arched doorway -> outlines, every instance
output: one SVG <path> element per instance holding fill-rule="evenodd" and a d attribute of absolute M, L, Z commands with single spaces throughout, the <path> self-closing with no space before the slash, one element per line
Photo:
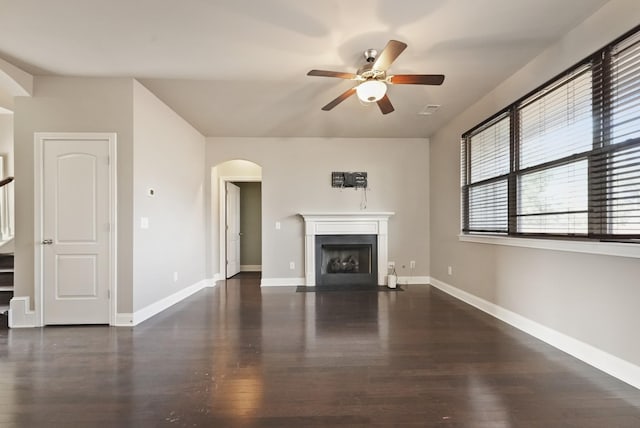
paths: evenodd
<path fill-rule="evenodd" d="M 225 279 L 241 271 L 260 271 L 262 255 L 262 221 L 261 210 L 262 200 L 261 195 L 262 167 L 254 162 L 240 159 L 235 159 L 218 164 L 211 169 L 212 232 L 211 237 L 212 260 L 211 261 L 212 269 L 218 279 Z M 228 198 L 238 196 L 239 201 L 230 204 Z M 237 255 L 234 251 L 239 247 Z"/>

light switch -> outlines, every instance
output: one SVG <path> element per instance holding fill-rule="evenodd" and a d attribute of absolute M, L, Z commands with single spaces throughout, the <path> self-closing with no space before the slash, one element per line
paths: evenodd
<path fill-rule="evenodd" d="M 281 228 L 281 224 L 278 220 L 276 223 L 275 221 L 275 226 L 276 230 L 280 230 Z"/>
<path fill-rule="evenodd" d="M 141 217 L 140 220 L 140 228 L 143 229 L 149 229 L 149 221 L 148 217 Z"/>

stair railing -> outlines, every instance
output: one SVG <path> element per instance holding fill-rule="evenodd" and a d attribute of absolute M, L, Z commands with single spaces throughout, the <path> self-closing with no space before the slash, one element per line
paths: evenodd
<path fill-rule="evenodd" d="M 11 239 L 13 236 L 13 212 L 12 208 L 13 194 L 13 185 L 14 177 L 6 177 L 0 181 L 0 240 L 5 241 Z"/>

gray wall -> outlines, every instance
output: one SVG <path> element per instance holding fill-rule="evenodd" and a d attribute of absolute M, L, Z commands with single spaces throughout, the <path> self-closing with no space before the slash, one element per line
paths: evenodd
<path fill-rule="evenodd" d="M 15 296 L 34 296 L 34 236 L 33 231 L 34 211 L 34 132 L 116 132 L 117 138 L 118 300 L 118 313 L 131 313 L 205 278 L 204 163 L 204 137 L 195 130 L 136 81 L 129 78 L 36 77 L 34 97 L 16 97 L 14 120 L 15 148 L 16 194 L 21 196 L 16 200 L 16 257 Z M 139 229 L 139 216 L 150 217 L 150 229 L 143 231 Z M 145 195 L 148 187 L 157 187 L 157 196 L 151 200 Z M 172 274 L 177 271 L 180 279 L 174 282 Z"/>
<path fill-rule="evenodd" d="M 240 231 L 242 232 L 240 262 L 241 266 L 245 265 L 261 265 L 261 253 L 262 249 L 261 242 L 261 182 L 236 182 L 235 184 L 240 187 Z"/>
<path fill-rule="evenodd" d="M 429 161 L 428 139 L 410 139 L 290 138 L 208 138 L 206 163 L 209 168 L 231 159 L 245 159 L 262 166 L 262 278 L 302 278 L 304 274 L 304 227 L 299 212 L 358 212 L 364 195 L 361 190 L 330 188 L 331 171 L 367 171 L 369 175 L 368 205 L 366 211 L 396 211 L 389 223 L 389 259 L 408 266 L 410 260 L 416 260 L 415 276 L 429 276 Z M 213 244 L 211 256 L 213 273 L 219 273 L 218 247 Z M 212 215 L 212 235 L 217 236 L 219 218 L 215 206 Z M 408 269 L 398 271 L 399 275 L 410 275 Z M 281 222 L 281 230 L 275 230 L 275 221 Z M 289 270 L 289 261 L 295 262 L 295 270 Z"/>
<path fill-rule="evenodd" d="M 132 191 L 133 175 L 133 78 L 83 78 L 61 77 L 36 77 L 34 84 L 34 97 L 16 97 L 14 114 L 15 156 L 14 161 L 16 182 L 15 187 L 16 198 L 15 281 L 15 296 L 29 296 L 33 306 L 34 288 L 34 156 L 34 132 L 117 132 L 118 166 L 117 178 L 118 194 L 118 312 L 131 312 L 133 308 L 133 251 Z"/>
<path fill-rule="evenodd" d="M 460 224 L 460 177 L 459 173 L 460 135 L 465 131 L 627 31 L 640 22 L 640 9 L 636 1 L 616 1 L 608 4 L 529 64 L 450 123 L 431 138 L 431 194 L 441 196 L 431 204 L 431 276 L 437 279 L 480 297 L 532 320 L 635 364 L 640 364 L 640 343 L 637 330 L 640 320 L 638 305 L 640 301 L 640 263 L 638 259 L 463 242 L 459 242 Z M 453 275 L 447 275 L 447 266 L 453 266 Z"/>
<path fill-rule="evenodd" d="M 138 82 L 134 82 L 133 88 L 134 102 L 134 182 L 133 186 L 134 214 L 134 311 L 142 308 L 204 279 L 205 273 L 204 144 L 204 137 Z M 143 229 L 139 227 L 141 216 L 149 219 L 149 229 Z M 152 187 L 155 196 L 150 197 L 147 192 Z M 178 279 L 174 281 L 174 272 L 178 273 Z"/>

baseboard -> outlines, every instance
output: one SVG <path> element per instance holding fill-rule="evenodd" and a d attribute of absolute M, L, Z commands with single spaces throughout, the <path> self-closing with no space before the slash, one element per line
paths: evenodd
<path fill-rule="evenodd" d="M 122 327 L 131 326 L 135 325 L 133 323 L 134 316 L 133 313 L 117 313 L 115 323 L 114 321 L 113 326 Z"/>
<path fill-rule="evenodd" d="M 261 278 L 261 287 L 280 286 L 294 286 L 305 285 L 305 277 L 300 277 L 298 278 Z M 430 277 L 426 276 L 409 276 L 405 277 L 398 277 L 398 285 L 415 284 L 422 284 L 426 285 L 430 283 Z"/>
<path fill-rule="evenodd" d="M 262 268 L 262 266 L 260 265 L 241 265 L 240 267 L 240 271 L 243 272 L 261 272 Z"/>
<path fill-rule="evenodd" d="M 640 389 L 640 367 L 581 341 L 552 329 L 488 301 L 432 277 L 430 284 L 448 294 L 483 311 L 520 330 L 535 337 L 560 350 L 636 388 Z"/>
<path fill-rule="evenodd" d="M 30 310 L 30 297 L 14 297 L 10 300 L 9 307 L 9 312 L 8 323 L 10 328 L 33 328 L 38 326 L 35 311 Z"/>
<path fill-rule="evenodd" d="M 430 280 L 430 277 L 426 276 L 399 276 L 397 279 L 397 284 L 400 285 L 406 285 L 417 284 L 428 285 Z"/>
<path fill-rule="evenodd" d="M 294 286 L 305 285 L 305 277 L 300 277 L 298 278 L 261 278 L 261 287 L 274 286 Z"/>
<path fill-rule="evenodd" d="M 134 312 L 132 316 L 131 323 L 130 325 L 136 325 L 167 309 L 204 288 L 211 286 L 211 279 L 206 279 L 198 282 L 158 301 Z M 118 314 L 122 316 L 126 314 Z"/>

